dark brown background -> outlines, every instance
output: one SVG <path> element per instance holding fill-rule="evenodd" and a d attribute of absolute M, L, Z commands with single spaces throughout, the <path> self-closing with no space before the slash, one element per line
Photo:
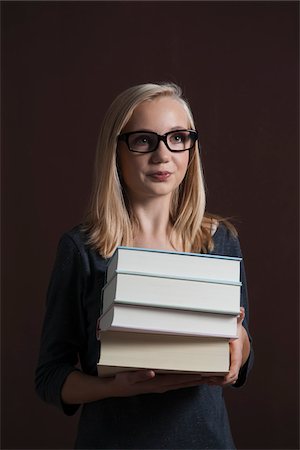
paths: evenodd
<path fill-rule="evenodd" d="M 80 221 L 88 197 L 93 160 L 99 126 L 105 110 L 115 95 L 128 86 L 141 82 L 171 80 L 181 84 L 193 108 L 203 147 L 202 155 L 208 189 L 208 210 L 235 217 L 239 231 L 247 269 L 251 308 L 251 326 L 256 352 L 255 367 L 245 388 L 238 391 L 227 389 L 226 394 L 233 431 L 240 449 L 298 449 L 298 260 L 298 2 L 169 2 L 2 2 L 2 66 L 3 208 L 2 247 L 3 251 L 2 354 L 2 449 L 72 448 L 77 418 L 67 418 L 53 408 L 42 403 L 34 393 L 33 381 L 48 279 L 60 234 Z"/>

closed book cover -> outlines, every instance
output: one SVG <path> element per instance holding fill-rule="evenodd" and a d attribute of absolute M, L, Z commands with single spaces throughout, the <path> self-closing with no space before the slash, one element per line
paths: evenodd
<path fill-rule="evenodd" d="M 186 277 L 199 278 L 211 280 L 221 280 L 229 282 L 236 282 L 240 281 L 240 268 L 241 258 L 220 256 L 216 255 L 181 252 L 173 252 L 161 250 L 137 248 L 120 246 L 116 250 L 109 262 L 107 270 L 107 282 L 113 277 L 116 271 L 124 271 L 133 272 L 150 273 L 174 277 Z"/>
<path fill-rule="evenodd" d="M 241 282 L 236 282 L 212 281 L 204 279 L 194 279 L 190 277 L 181 278 L 161 276 L 156 275 L 117 271 L 112 279 L 104 287 L 102 291 L 102 311 L 104 312 L 110 308 L 113 303 L 122 303 L 169 308 L 174 308 L 199 311 L 238 315 L 240 310 L 240 298 Z"/>
<path fill-rule="evenodd" d="M 229 369 L 230 354 L 229 351 L 229 343 L 228 339 L 195 337 L 191 336 L 149 334 L 145 333 L 137 333 L 110 331 L 105 331 L 100 334 L 101 347 L 99 363 L 97 367 L 99 376 L 110 376 L 122 371 L 144 369 L 151 369 L 161 372 L 169 372 L 200 373 L 204 375 L 223 375 L 227 373 Z"/>
<path fill-rule="evenodd" d="M 235 338 L 237 333 L 237 316 L 225 314 L 218 314 L 178 309 L 149 307 L 150 306 L 131 305 L 119 303 L 115 303 L 113 306 L 100 316 L 97 326 L 99 331 L 111 330 L 141 332 L 169 334 L 182 334 L 198 336 L 205 336 Z"/>

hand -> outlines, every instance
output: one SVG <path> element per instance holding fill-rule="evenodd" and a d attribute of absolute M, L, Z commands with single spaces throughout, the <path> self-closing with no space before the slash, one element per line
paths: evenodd
<path fill-rule="evenodd" d="M 203 384 L 205 379 L 198 374 L 158 373 L 152 370 L 135 370 L 137 371 L 124 372 L 120 373 L 113 377 L 101 378 L 97 376 L 88 375 L 79 371 L 74 371 L 69 374 L 64 383 L 62 389 L 62 399 L 65 404 L 76 404 L 87 403 L 110 397 L 125 397 L 148 393 L 163 393 L 172 390 L 195 386 Z"/>
<path fill-rule="evenodd" d="M 203 378 L 198 374 L 183 374 L 157 373 L 152 370 L 137 370 L 139 371 L 127 372 L 123 372 L 116 375 L 113 379 L 111 386 L 112 397 L 124 397 L 147 393 L 163 393 L 172 390 L 195 386 L 203 383 Z"/>
<path fill-rule="evenodd" d="M 228 374 L 224 377 L 207 377 L 207 384 L 214 385 L 222 385 L 220 386 L 234 385 L 238 379 L 239 371 L 248 356 L 248 350 L 249 342 L 248 338 L 247 333 L 242 324 L 245 317 L 245 312 L 243 307 L 241 307 L 237 322 L 237 338 L 229 340 L 230 350 L 230 368 Z M 246 352 L 244 347 L 246 341 Z M 246 357 L 244 356 L 246 353 Z"/>

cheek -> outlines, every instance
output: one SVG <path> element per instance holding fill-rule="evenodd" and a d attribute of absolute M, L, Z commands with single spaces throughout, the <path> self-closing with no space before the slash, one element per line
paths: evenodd
<path fill-rule="evenodd" d="M 119 173 L 125 185 L 129 187 L 137 182 L 141 168 L 141 162 L 136 158 L 130 154 L 126 154 L 125 152 L 120 152 L 118 158 Z"/>
<path fill-rule="evenodd" d="M 130 153 L 125 147 L 125 145 L 122 145 L 117 151 L 117 155 L 119 166 L 122 171 L 123 172 L 127 171 L 130 168 L 131 164 L 131 160 L 132 158 Z"/>
<path fill-rule="evenodd" d="M 189 162 L 189 154 L 186 152 L 179 155 L 178 154 L 177 166 L 179 171 L 182 176 L 183 178 L 187 170 Z"/>
<path fill-rule="evenodd" d="M 121 180 L 126 184 L 127 180 L 129 176 L 129 172 L 130 166 L 128 159 L 125 154 L 121 151 L 119 151 L 117 155 L 117 162 L 119 175 Z"/>

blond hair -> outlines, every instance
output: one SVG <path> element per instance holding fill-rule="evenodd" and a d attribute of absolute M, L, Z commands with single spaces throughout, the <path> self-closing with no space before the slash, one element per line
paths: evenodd
<path fill-rule="evenodd" d="M 118 171 L 117 156 L 117 138 L 129 121 L 136 107 L 145 101 L 154 99 L 161 96 L 167 96 L 177 99 L 182 105 L 186 111 L 190 128 L 195 129 L 195 126 L 191 110 L 187 101 L 183 98 L 181 88 L 173 83 L 166 83 L 156 84 L 148 83 L 131 87 L 120 94 L 110 106 L 104 118 L 99 135 L 95 161 L 94 182 L 88 211 L 85 220 L 84 227 L 89 233 L 89 243 L 100 252 L 103 257 L 110 257 L 118 245 L 132 246 L 134 235 L 134 231 L 138 225 L 137 221 L 126 199 L 125 190 Z M 179 188 L 173 194 L 170 209 L 170 221 L 172 228 L 170 239 L 172 243 L 181 240 L 183 251 L 207 252 L 213 248 L 210 229 L 214 219 L 204 216 L 205 208 L 205 192 L 203 174 L 199 154 L 199 146 L 197 141 L 191 155 L 186 174 Z"/>

